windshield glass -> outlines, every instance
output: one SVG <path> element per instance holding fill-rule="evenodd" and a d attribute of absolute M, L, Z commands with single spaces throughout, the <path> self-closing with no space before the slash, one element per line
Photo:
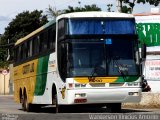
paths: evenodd
<path fill-rule="evenodd" d="M 118 76 L 127 75 L 138 75 L 138 66 L 136 63 L 135 52 L 136 54 L 135 41 L 133 40 L 116 38 L 112 39 L 111 38 L 109 39 L 71 39 L 66 41 L 68 45 L 68 53 L 67 74 L 68 77 L 85 76 L 115 76 L 120 75 Z"/>
<path fill-rule="evenodd" d="M 87 34 L 134 34 L 135 32 L 135 20 L 132 18 L 124 19 L 118 18 L 119 19 L 105 18 L 99 18 L 95 19 L 91 18 L 92 19 L 86 18 L 88 19 L 80 18 L 82 19 L 78 18 L 79 19 L 74 18 L 68 20 L 68 30 L 67 30 L 69 35 L 74 35 Z"/>

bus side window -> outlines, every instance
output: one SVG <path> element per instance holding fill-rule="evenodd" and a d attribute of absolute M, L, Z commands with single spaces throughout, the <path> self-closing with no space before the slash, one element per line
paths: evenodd
<path fill-rule="evenodd" d="M 22 46 L 21 50 L 22 48 L 21 52 L 22 56 L 22 60 L 24 60 L 26 57 L 26 46 L 24 42 L 22 45 Z"/>
<path fill-rule="evenodd" d="M 40 39 L 40 35 L 38 35 L 36 41 L 35 47 L 37 47 L 36 55 L 37 53 L 38 55 L 41 51 L 41 45 L 40 41 L 41 43 Z"/>
<path fill-rule="evenodd" d="M 53 36 L 52 41 L 53 39 L 52 46 L 55 51 L 55 47 L 56 35 L 56 24 L 54 24 L 53 27 L 53 31 L 52 32 Z"/>
<path fill-rule="evenodd" d="M 33 49 L 33 55 L 37 55 L 39 52 L 39 36 L 38 35 L 34 37 L 33 40 L 32 51 Z"/>
<path fill-rule="evenodd" d="M 43 31 L 45 32 L 40 33 L 40 52 L 45 52 L 47 49 L 47 44 L 48 38 L 47 31 Z"/>
<path fill-rule="evenodd" d="M 29 40 L 27 43 L 27 56 L 30 57 L 32 56 L 32 47 L 33 49 L 32 44 L 32 40 Z"/>
<path fill-rule="evenodd" d="M 14 56 L 16 57 L 14 57 L 15 59 L 14 58 L 15 62 L 18 62 L 18 48 L 20 47 L 16 47 L 15 50 Z"/>
<path fill-rule="evenodd" d="M 42 33 L 44 32 L 40 33 L 39 38 L 39 52 L 42 52 L 44 48 L 43 47 L 44 37 L 44 33 Z"/>
<path fill-rule="evenodd" d="M 27 42 L 25 43 L 24 44 L 24 48 L 22 49 L 24 49 L 23 53 L 25 54 L 24 57 L 25 55 L 24 59 L 28 58 L 29 56 L 28 57 L 28 52 L 29 50 L 27 44 L 29 43 Z"/>
<path fill-rule="evenodd" d="M 63 37 L 65 34 L 65 20 L 63 19 L 59 21 L 58 24 L 58 39 L 64 38 Z"/>
<path fill-rule="evenodd" d="M 21 44 L 20 49 L 20 62 L 23 58 L 23 48 L 22 50 L 23 46 Z"/>
<path fill-rule="evenodd" d="M 47 46 L 50 50 L 51 49 L 55 50 L 55 42 L 56 36 L 55 38 L 56 34 L 56 25 L 55 24 L 50 28 L 48 30 L 48 37 Z"/>
<path fill-rule="evenodd" d="M 33 50 L 32 47 L 33 46 L 32 43 L 34 41 L 30 40 L 29 43 L 29 57 L 33 56 L 32 55 Z"/>
<path fill-rule="evenodd" d="M 18 62 L 19 61 L 22 59 L 21 55 L 22 57 L 21 50 L 21 46 L 18 46 L 18 56 L 17 54 L 18 58 Z"/>

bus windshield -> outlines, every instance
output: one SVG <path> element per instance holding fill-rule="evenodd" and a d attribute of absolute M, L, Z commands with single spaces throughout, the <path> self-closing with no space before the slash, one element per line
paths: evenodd
<path fill-rule="evenodd" d="M 138 67 L 136 59 L 136 51 L 137 49 L 135 44 L 135 40 L 129 39 L 127 38 L 123 39 L 118 38 L 110 39 L 112 38 L 106 39 L 86 39 L 82 38 L 84 39 L 70 39 L 66 41 L 68 45 L 67 62 L 68 60 L 67 67 L 67 77 L 88 76 L 111 76 L 134 75 L 138 75 Z"/>
<path fill-rule="evenodd" d="M 93 19 L 77 18 L 79 19 L 74 18 L 68 20 L 68 25 L 67 30 L 69 35 L 76 35 L 87 34 L 85 35 L 92 34 L 134 34 L 135 32 L 135 20 L 131 18 L 129 19 L 121 19 L 103 18 Z"/>

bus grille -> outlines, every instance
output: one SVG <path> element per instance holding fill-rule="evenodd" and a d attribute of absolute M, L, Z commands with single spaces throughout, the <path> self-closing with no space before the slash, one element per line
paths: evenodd
<path fill-rule="evenodd" d="M 116 87 L 123 86 L 125 84 L 123 83 L 109 83 L 109 87 Z"/>
<path fill-rule="evenodd" d="M 105 83 L 90 83 L 90 86 L 95 87 L 105 87 Z"/>

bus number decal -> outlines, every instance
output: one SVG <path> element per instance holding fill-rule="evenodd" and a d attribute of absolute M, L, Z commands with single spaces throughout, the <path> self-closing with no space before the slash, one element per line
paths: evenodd
<path fill-rule="evenodd" d="M 102 79 L 97 79 L 94 77 L 90 78 L 89 77 L 89 82 L 102 82 Z"/>
<path fill-rule="evenodd" d="M 30 64 L 28 64 L 24 66 L 23 67 L 23 74 L 27 74 L 33 72 L 34 72 L 34 63 Z"/>

